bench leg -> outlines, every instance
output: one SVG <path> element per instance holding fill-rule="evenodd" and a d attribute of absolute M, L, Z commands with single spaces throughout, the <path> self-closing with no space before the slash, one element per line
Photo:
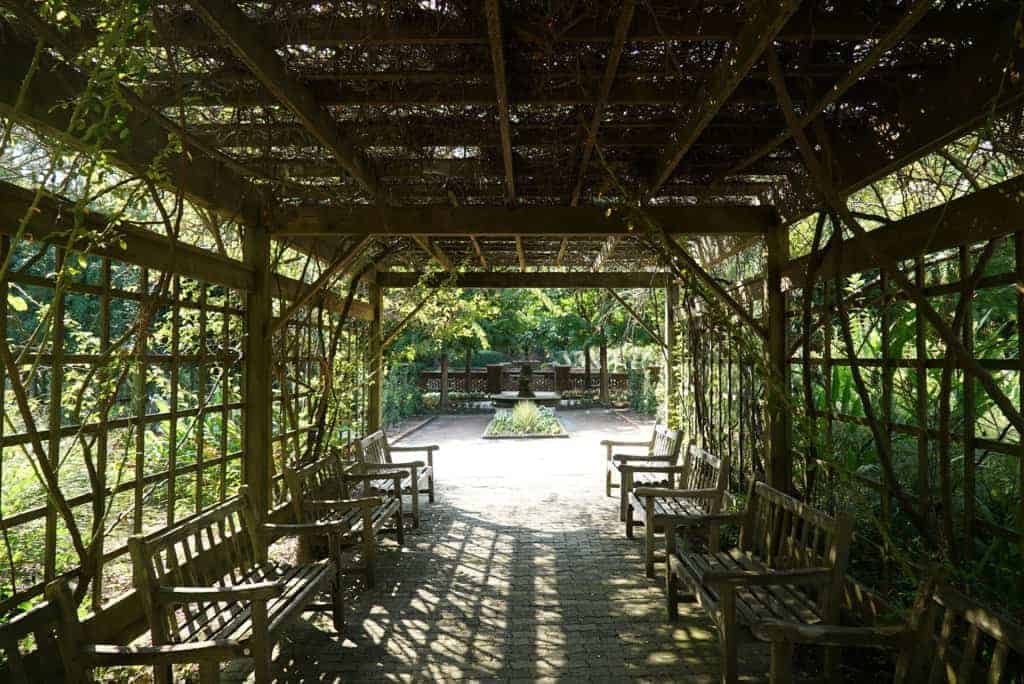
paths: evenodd
<path fill-rule="evenodd" d="M 626 523 L 628 512 L 628 497 L 629 493 L 632 488 L 632 475 L 628 470 L 620 472 L 620 482 L 619 486 L 620 494 L 620 520 Z"/>
<path fill-rule="evenodd" d="M 626 509 L 626 516 L 625 520 L 626 536 L 629 540 L 634 538 L 634 529 L 635 522 L 633 518 L 634 510 L 632 505 L 627 502 Z"/>
<path fill-rule="evenodd" d="M 726 684 L 735 684 L 738 680 L 738 666 L 736 632 L 735 588 L 725 586 L 720 593 L 720 609 L 721 613 L 720 638 L 722 677 L 722 681 Z"/>
<path fill-rule="evenodd" d="M 654 547 L 655 543 L 654 524 L 654 497 L 647 497 L 645 508 L 645 548 L 644 552 L 645 556 L 645 566 L 646 576 L 650 578 L 654 578 Z"/>
<path fill-rule="evenodd" d="M 420 523 L 420 516 L 419 487 L 418 478 L 414 477 L 412 482 L 411 491 L 411 506 L 413 521 L 413 527 L 418 530 Z"/>
<path fill-rule="evenodd" d="M 345 606 L 344 601 L 344 595 L 343 574 L 339 567 L 335 572 L 331 587 L 332 605 L 332 620 L 334 628 L 339 635 L 343 635 L 346 630 L 344 611 Z"/>
<path fill-rule="evenodd" d="M 429 492 L 428 496 L 428 500 L 431 504 L 435 503 L 434 471 L 432 455 L 432 452 L 428 453 L 428 458 L 431 468 L 428 477 L 428 488 Z"/>
<path fill-rule="evenodd" d="M 405 532 L 404 527 L 403 506 L 399 495 L 399 504 L 395 516 L 395 520 L 397 528 L 397 538 L 400 545 L 404 546 L 405 542 Z"/>
<path fill-rule="evenodd" d="M 252 622 L 252 636 L 250 640 L 250 649 L 254 664 L 254 679 L 257 684 L 270 684 L 272 677 L 271 665 L 272 649 L 269 634 L 269 624 L 266 601 L 253 601 L 251 610 Z"/>
<path fill-rule="evenodd" d="M 199 678 L 200 684 L 218 684 L 220 681 L 220 664 L 216 661 L 206 661 L 199 664 Z"/>
<path fill-rule="evenodd" d="M 793 650 L 793 643 L 786 641 L 773 641 L 771 649 L 770 684 L 790 684 L 793 680 L 792 662 Z M 827 673 L 826 675 L 826 681 L 832 681 Z"/>
<path fill-rule="evenodd" d="M 375 535 L 370 514 L 368 511 L 364 516 L 364 530 L 362 534 L 363 553 L 365 568 L 365 580 L 368 588 L 372 588 L 375 582 L 376 548 Z"/>
<path fill-rule="evenodd" d="M 678 618 L 678 588 L 679 582 L 672 568 L 671 556 L 668 557 L 666 568 L 666 608 L 669 621 L 675 622 Z"/>
<path fill-rule="evenodd" d="M 607 449 L 606 462 L 606 475 L 605 480 L 606 496 L 611 498 L 612 494 L 612 448 L 609 444 L 606 448 Z"/>

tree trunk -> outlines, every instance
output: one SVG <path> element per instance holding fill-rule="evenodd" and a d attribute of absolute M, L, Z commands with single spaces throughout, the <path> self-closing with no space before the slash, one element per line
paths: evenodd
<path fill-rule="evenodd" d="M 609 399 L 608 355 L 607 344 L 602 335 L 602 340 L 599 349 L 600 373 L 600 386 L 599 388 L 600 394 L 599 398 L 602 403 L 608 403 Z"/>
<path fill-rule="evenodd" d="M 471 385 L 472 373 L 472 362 L 473 352 L 471 348 L 467 348 L 466 355 L 464 390 L 467 394 L 472 391 Z"/>
<path fill-rule="evenodd" d="M 441 371 L 440 386 L 440 409 L 445 412 L 448 408 L 448 357 L 447 353 L 442 353 L 440 360 Z"/>
<path fill-rule="evenodd" d="M 592 363 L 589 345 L 584 348 L 584 375 L 585 391 L 589 392 L 592 386 L 591 377 L 591 367 Z"/>

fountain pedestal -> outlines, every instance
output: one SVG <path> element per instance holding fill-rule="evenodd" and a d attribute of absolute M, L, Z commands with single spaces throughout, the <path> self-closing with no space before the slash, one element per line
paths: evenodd
<path fill-rule="evenodd" d="M 542 406 L 557 407 L 562 397 L 556 392 L 536 392 L 532 390 L 532 365 L 528 362 L 523 362 L 520 367 L 520 373 L 518 383 L 518 391 L 506 391 L 490 394 L 489 398 L 495 408 L 512 408 L 520 402 L 529 401 Z"/>

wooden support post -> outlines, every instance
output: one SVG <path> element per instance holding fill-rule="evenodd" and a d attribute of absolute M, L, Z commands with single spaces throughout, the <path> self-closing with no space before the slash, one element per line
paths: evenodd
<path fill-rule="evenodd" d="M 372 433 L 382 428 L 383 350 L 383 291 L 376 278 L 377 274 L 373 272 L 372 277 L 368 279 L 368 295 L 372 313 L 367 354 L 368 385 L 367 406 L 367 433 Z"/>
<path fill-rule="evenodd" d="M 245 397 L 243 477 L 257 511 L 263 515 L 269 508 L 273 444 L 271 436 L 272 414 L 272 354 L 267 338 L 271 323 L 272 303 L 270 263 L 270 237 L 265 225 L 254 224 L 246 227 L 243 247 L 245 264 L 255 271 L 255 285 L 246 295 L 246 323 L 244 380 L 245 384 Z"/>
<path fill-rule="evenodd" d="M 599 348 L 600 376 L 599 395 L 599 399 L 602 404 L 607 404 L 609 401 L 608 353 L 607 343 L 604 337 L 604 329 L 601 330 L 602 337 Z"/>
<path fill-rule="evenodd" d="M 665 338 L 664 343 L 667 350 L 667 357 L 665 365 L 666 424 L 672 428 L 680 428 L 679 374 L 675 364 L 676 330 L 676 312 L 679 302 L 679 289 L 677 284 L 671 283 L 666 287 L 664 332 Z"/>
<path fill-rule="evenodd" d="M 439 405 L 441 410 L 444 411 L 448 409 L 449 358 L 447 352 L 441 354 L 440 363 L 440 388 L 439 386 L 440 396 Z"/>
<path fill-rule="evenodd" d="M 767 235 L 767 265 L 768 339 L 767 349 L 769 378 L 766 394 L 769 423 L 768 485 L 784 492 L 792 492 L 792 462 L 790 413 L 786 407 L 789 388 L 789 366 L 787 359 L 785 295 L 782 289 L 782 271 L 789 258 L 788 228 L 781 224 Z"/>

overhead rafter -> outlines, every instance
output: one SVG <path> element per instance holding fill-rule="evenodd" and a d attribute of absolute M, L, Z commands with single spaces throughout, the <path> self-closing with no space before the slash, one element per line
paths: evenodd
<path fill-rule="evenodd" d="M 932 0 L 917 0 L 900 20 L 874 44 L 869 52 L 823 96 L 798 119 L 801 129 L 810 124 L 830 106 L 836 103 L 852 87 L 856 84 L 895 46 L 919 23 L 933 6 Z M 738 174 L 755 162 L 769 154 L 791 138 L 793 133 L 787 128 L 773 139 L 734 165 L 718 179 Z"/>
<path fill-rule="evenodd" d="M 515 245 L 520 268 L 521 272 L 526 272 L 527 268 L 527 264 L 525 252 L 521 236 L 517 235 L 515 237 Z"/>
<path fill-rule="evenodd" d="M 635 12 L 635 0 L 625 0 L 616 25 L 615 32 L 604 73 L 602 77 L 598 98 L 594 106 L 590 124 L 584 134 L 585 138 L 576 182 L 570 198 L 570 206 L 577 206 L 600 127 L 603 115 L 616 75 L 628 32 Z"/>
<path fill-rule="evenodd" d="M 307 86 L 291 76 L 282 60 L 273 49 L 271 42 L 265 39 L 257 24 L 244 15 L 233 0 L 193 0 L 190 5 L 217 34 L 225 40 L 237 57 L 247 65 L 257 79 L 273 94 L 275 98 L 293 112 L 299 120 L 336 158 L 341 166 L 366 189 L 371 196 L 376 196 L 378 191 L 376 178 L 369 169 L 361 151 L 354 146 L 331 115 L 317 100 Z"/>
<path fill-rule="evenodd" d="M 614 253 L 619 241 L 619 236 L 612 235 L 607 237 L 592 265 L 592 271 L 596 273 L 601 271 L 604 266 Z"/>
<path fill-rule="evenodd" d="M 627 235 L 636 234 L 628 220 L 616 212 L 610 216 L 599 207 L 521 207 L 514 209 L 495 207 L 388 207 L 352 206 L 333 208 L 316 205 L 282 209 L 282 214 L 273 221 L 275 235 L 329 235 L 364 234 L 459 236 L 580 236 Z M 751 206 L 684 206 L 680 207 L 651 207 L 645 211 L 673 234 L 763 234 L 778 221 L 771 207 Z"/>
<path fill-rule="evenodd" d="M 430 258 L 434 260 L 446 271 L 451 271 L 455 268 L 451 261 L 443 251 L 431 240 L 427 237 L 422 235 L 412 235 L 412 239 L 417 243 Z"/>
<path fill-rule="evenodd" d="M 339 277 L 348 270 L 363 251 L 373 240 L 372 236 L 367 235 L 357 238 L 348 245 L 338 256 L 302 294 L 293 301 L 280 317 L 271 322 L 266 336 L 270 338 L 300 310 L 310 302 L 316 295 L 327 287 L 335 278 Z"/>
<path fill-rule="evenodd" d="M 524 273 L 518 271 L 488 272 L 461 272 L 454 275 L 454 286 L 464 288 L 594 288 L 662 288 L 671 280 L 665 272 L 606 272 L 602 273 L 582 272 L 535 271 Z M 424 274 L 415 272 L 387 271 L 378 273 L 378 282 L 382 287 L 401 288 L 413 287 L 424 280 Z M 426 278 L 427 284 L 435 284 L 451 278 L 445 273 Z"/>
<path fill-rule="evenodd" d="M 512 151 L 509 105 L 499 0 L 485 0 L 484 11 L 486 16 L 494 75 L 501 143 L 506 180 L 506 203 L 510 206 L 515 205 L 516 193 Z"/>
<path fill-rule="evenodd" d="M 747 17 L 739 36 L 730 44 L 729 48 L 695 98 L 688 114 L 663 155 L 650 185 L 649 192 L 653 193 L 669 179 L 685 155 L 760 58 L 765 50 L 800 5 L 800 0 L 767 0 L 759 4 L 754 16 Z"/>

